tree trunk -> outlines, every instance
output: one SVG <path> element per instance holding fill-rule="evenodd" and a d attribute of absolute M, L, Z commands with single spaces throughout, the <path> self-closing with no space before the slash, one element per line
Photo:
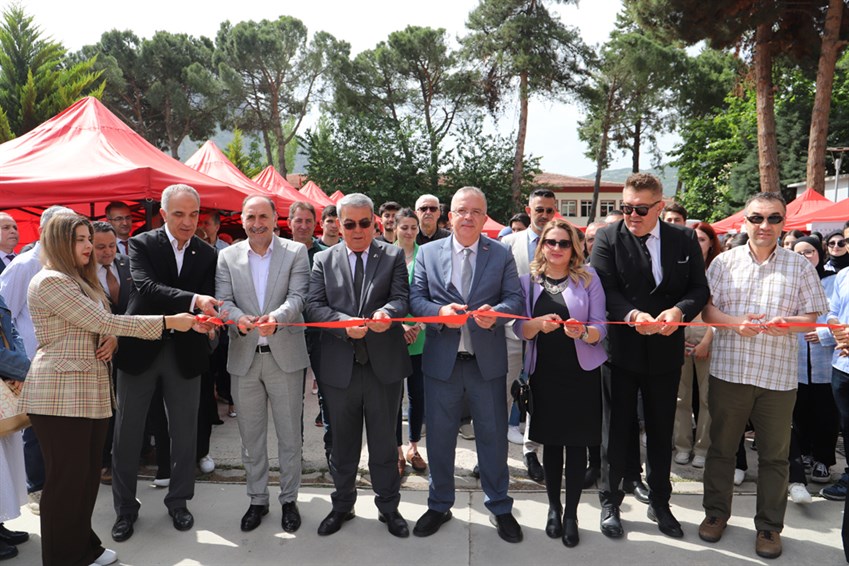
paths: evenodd
<path fill-rule="evenodd" d="M 597 157 L 597 164 L 592 202 L 590 214 L 587 220 L 587 227 L 595 221 L 600 192 L 600 185 L 602 173 L 607 154 L 610 124 L 612 120 L 613 107 L 618 87 L 614 80 L 609 86 L 605 112 L 602 119 L 601 136 Z"/>
<path fill-rule="evenodd" d="M 632 173 L 638 173 L 640 169 L 640 155 L 641 131 L 642 119 L 638 118 L 634 126 L 633 146 L 632 157 Z"/>
<path fill-rule="evenodd" d="M 527 131 L 528 107 L 529 88 L 528 85 L 528 71 L 523 71 L 520 75 L 519 95 L 520 109 L 519 124 L 511 185 L 511 196 L 514 206 L 517 210 L 521 210 L 523 205 L 521 192 L 522 190 L 524 149 Z"/>
<path fill-rule="evenodd" d="M 772 32 L 769 22 L 758 26 L 756 32 L 756 42 L 754 59 L 756 82 L 756 96 L 758 135 L 759 168 L 761 188 L 762 192 L 781 192 L 779 179 L 773 86 L 772 77 L 772 56 L 770 42 L 772 38 Z"/>
<path fill-rule="evenodd" d="M 840 41 L 839 34 L 844 7 L 844 0 L 830 0 L 826 17 L 816 81 L 816 88 L 811 121 L 807 165 L 806 186 L 824 195 L 825 183 L 825 161 L 827 145 L 828 123 L 836 61 L 846 42 Z"/>

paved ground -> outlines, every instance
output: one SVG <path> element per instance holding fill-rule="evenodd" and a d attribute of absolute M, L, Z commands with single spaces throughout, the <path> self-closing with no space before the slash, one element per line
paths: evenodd
<path fill-rule="evenodd" d="M 361 497 L 355 509 L 358 517 L 333 536 L 320 539 L 315 530 L 330 508 L 330 490 L 321 441 L 322 430 L 312 425 L 317 411 L 315 397 L 307 391 L 305 402 L 305 459 L 303 482 L 299 503 L 304 523 L 297 535 L 284 534 L 280 526 L 280 511 L 276 504 L 262 526 L 252 533 L 242 533 L 237 524 L 247 505 L 239 452 L 237 420 L 226 417 L 226 406 L 220 406 L 224 424 L 214 428 L 211 453 L 218 466 L 215 473 L 199 477 L 195 498 L 189 505 L 196 518 L 195 528 L 183 534 L 173 530 L 162 501 L 165 491 L 151 487 L 148 479 L 139 479 L 139 494 L 143 506 L 134 537 L 125 543 L 112 543 L 109 533 L 114 518 L 109 487 L 102 487 L 94 515 L 95 530 L 109 547 L 116 550 L 123 565 L 333 564 L 343 562 L 355 564 L 385 564 L 492 565 L 558 564 L 567 561 L 583 564 L 606 564 L 626 561 L 631 564 L 746 564 L 766 562 L 755 555 L 753 517 L 755 504 L 756 452 L 749 451 L 750 471 L 734 499 L 734 514 L 724 537 L 717 545 L 702 542 L 696 532 L 702 518 L 700 470 L 673 464 L 674 482 L 673 511 L 684 526 L 685 539 L 675 540 L 662 535 L 646 517 L 646 507 L 627 495 L 622 510 L 627 538 L 613 542 L 599 533 L 599 503 L 594 489 L 585 491 L 578 511 L 582 542 L 576 549 L 565 548 L 559 540 L 549 540 L 544 533 L 547 504 L 543 488 L 525 478 L 520 446 L 511 445 L 509 457 L 516 514 L 524 530 L 525 542 L 513 546 L 500 540 L 491 525 L 477 481 L 470 474 L 475 461 L 473 441 L 458 439 L 457 476 L 458 491 L 453 520 L 432 538 L 399 540 L 387 534 L 385 526 L 379 523 L 369 490 L 365 451 L 361 466 L 363 470 Z M 843 505 L 816 497 L 810 506 L 788 505 L 782 562 L 798 564 L 844 564 L 840 535 Z M 408 466 L 400 510 L 411 524 L 426 510 L 427 476 L 412 474 Z M 39 519 L 24 508 L 23 515 L 5 526 L 34 533 L 31 541 L 20 546 L 20 557 L 9 564 L 38 564 L 40 559 Z M 832 469 L 835 478 L 844 465 L 843 459 Z M 426 457 L 426 436 L 421 453 Z M 811 483 L 812 493 L 820 487 Z M 273 435 L 268 445 L 273 451 Z"/>

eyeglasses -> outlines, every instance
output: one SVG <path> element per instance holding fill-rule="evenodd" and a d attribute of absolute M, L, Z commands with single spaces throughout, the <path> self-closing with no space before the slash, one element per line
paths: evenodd
<path fill-rule="evenodd" d="M 572 249 L 572 241 L 564 239 L 561 240 L 549 239 L 542 240 L 543 244 L 551 248 L 559 247 L 564 250 Z"/>
<path fill-rule="evenodd" d="M 834 247 L 841 248 L 845 247 L 846 243 L 845 239 L 843 240 L 835 240 L 829 241 L 827 245 L 828 245 L 829 248 Z"/>
<path fill-rule="evenodd" d="M 624 214 L 624 215 L 628 216 L 635 212 L 642 217 L 646 216 L 651 208 L 652 208 L 663 201 L 661 200 L 655 202 L 650 205 L 628 205 L 624 204 L 621 206 L 621 210 Z"/>
<path fill-rule="evenodd" d="M 132 222 L 132 218 L 131 214 L 126 216 L 114 216 L 110 218 L 109 219 L 110 222 Z"/>
<path fill-rule="evenodd" d="M 536 214 L 544 214 L 542 213 L 549 215 L 554 214 L 555 210 L 554 208 L 550 207 L 537 207 L 533 209 Z"/>
<path fill-rule="evenodd" d="M 427 212 L 434 213 L 438 211 L 439 210 L 439 206 L 420 206 L 418 209 L 419 212 Z"/>
<path fill-rule="evenodd" d="M 813 249 L 809 249 L 807 250 L 802 251 L 798 251 L 795 253 L 802 255 L 807 258 L 813 257 L 816 252 L 817 251 Z"/>
<path fill-rule="evenodd" d="M 779 224 L 784 221 L 785 217 L 779 214 L 772 214 L 766 217 L 760 214 L 754 214 L 745 218 L 750 223 L 756 225 L 760 225 L 766 220 L 769 224 L 774 225 Z"/>
<path fill-rule="evenodd" d="M 476 219 L 479 219 L 485 216 L 485 212 L 480 209 L 459 209 L 455 210 L 452 210 L 453 213 L 461 217 L 471 216 Z"/>
<path fill-rule="evenodd" d="M 354 230 L 358 226 L 362 229 L 366 229 L 372 226 L 372 218 L 363 218 L 358 221 L 350 220 L 346 220 L 342 222 L 342 225 L 345 230 Z"/>

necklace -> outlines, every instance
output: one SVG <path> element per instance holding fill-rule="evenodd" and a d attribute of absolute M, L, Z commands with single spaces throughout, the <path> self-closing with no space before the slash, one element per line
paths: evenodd
<path fill-rule="evenodd" d="M 569 281 L 569 277 L 568 275 L 560 279 L 554 279 L 547 277 L 548 276 L 543 277 L 543 285 L 545 289 L 549 294 L 556 295 L 561 294 L 565 290 L 568 285 Z"/>

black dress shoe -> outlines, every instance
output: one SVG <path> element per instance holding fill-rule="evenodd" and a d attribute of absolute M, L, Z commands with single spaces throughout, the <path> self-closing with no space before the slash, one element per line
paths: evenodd
<path fill-rule="evenodd" d="M 193 516 L 186 507 L 182 507 L 169 510 L 169 514 L 172 518 L 174 528 L 179 531 L 186 531 L 192 528 L 194 521 Z"/>
<path fill-rule="evenodd" d="M 4 560 L 13 558 L 18 555 L 19 552 L 16 546 L 8 544 L 4 542 L 0 541 L 0 560 Z"/>
<path fill-rule="evenodd" d="M 545 529 L 546 535 L 550 538 L 560 538 L 563 534 L 563 525 L 561 517 L 562 513 L 562 509 L 550 506 L 549 508 L 547 521 Z"/>
<path fill-rule="evenodd" d="M 354 511 L 345 512 L 331 511 L 329 515 L 320 523 L 317 533 L 321 536 L 325 536 L 333 534 L 340 530 L 343 523 L 352 519 L 355 517 Z"/>
<path fill-rule="evenodd" d="M 593 467 L 591 466 L 586 468 L 585 474 L 583 488 L 588 489 L 594 487 L 596 483 L 600 476 L 600 469 L 597 467 Z"/>
<path fill-rule="evenodd" d="M 397 510 L 386 513 L 379 513 L 378 516 L 380 522 L 387 524 L 388 530 L 392 535 L 401 538 L 405 538 L 409 537 L 409 530 L 407 522 Z"/>
<path fill-rule="evenodd" d="M 641 478 L 633 480 L 623 480 L 623 491 L 626 493 L 631 493 L 640 502 L 648 505 L 650 501 L 649 496 L 649 489 L 643 482 Z"/>
<path fill-rule="evenodd" d="M 523 534 L 520 526 L 513 515 L 509 513 L 494 516 L 498 534 L 504 541 L 511 543 L 517 543 L 523 541 Z"/>
<path fill-rule="evenodd" d="M 111 536 L 115 542 L 122 542 L 127 540 L 132 536 L 134 531 L 133 526 L 134 523 L 137 519 L 137 514 L 128 514 L 126 515 L 119 515 L 111 530 Z"/>
<path fill-rule="evenodd" d="M 671 512 L 669 506 L 653 505 L 649 505 L 647 513 L 648 518 L 658 524 L 659 530 L 668 536 L 675 538 L 682 538 L 684 534 L 680 524 Z"/>
<path fill-rule="evenodd" d="M 452 518 L 452 514 L 450 510 L 443 512 L 438 512 L 429 508 L 417 521 L 413 531 L 414 536 L 425 537 L 435 534 L 443 524 Z"/>
<path fill-rule="evenodd" d="M 251 504 L 241 520 L 240 527 L 242 531 L 248 532 L 257 528 L 261 523 L 262 517 L 268 514 L 269 510 L 269 505 L 257 505 Z"/>
<path fill-rule="evenodd" d="M 281 525 L 284 531 L 289 533 L 293 533 L 297 531 L 301 525 L 301 518 L 296 501 L 288 502 L 282 505 L 282 514 Z"/>
<path fill-rule="evenodd" d="M 606 505 L 602 507 L 600 524 L 602 534 L 610 538 L 619 538 L 623 536 L 624 532 L 621 522 L 620 515 L 620 511 L 618 506 Z"/>
<path fill-rule="evenodd" d="M 27 532 L 17 531 L 12 531 L 8 529 L 0 522 L 0 542 L 15 546 L 23 543 L 29 540 L 29 535 Z"/>
<path fill-rule="evenodd" d="M 578 529 L 577 519 L 569 518 L 564 518 L 563 523 L 563 530 L 562 541 L 564 545 L 571 548 L 577 546 L 580 540 Z"/>
<path fill-rule="evenodd" d="M 544 472 L 535 452 L 530 452 L 524 456 L 525 463 L 527 468 L 528 477 L 532 480 L 539 483 L 544 481 Z"/>

